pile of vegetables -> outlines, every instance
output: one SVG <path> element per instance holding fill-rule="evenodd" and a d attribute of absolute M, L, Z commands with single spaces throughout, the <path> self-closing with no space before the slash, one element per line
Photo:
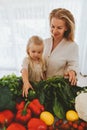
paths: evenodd
<path fill-rule="evenodd" d="M 0 124 L 3 128 L 5 124 L 5 127 L 7 127 L 7 130 L 14 129 L 12 130 L 16 130 L 14 127 L 19 125 L 19 127 L 24 129 L 25 130 L 27 129 L 32 130 L 34 129 L 32 125 L 32 129 L 30 129 L 30 124 L 31 124 L 37 125 L 38 129 L 37 130 L 41 127 L 40 130 L 48 130 L 53 129 L 53 122 L 55 125 L 54 118 L 54 117 L 58 118 L 60 120 L 65 120 L 66 118 L 66 112 L 69 110 L 75 110 L 75 99 L 78 94 L 82 92 L 87 92 L 87 86 L 83 87 L 77 86 L 72 87 L 69 82 L 68 79 L 64 79 L 63 77 L 57 77 L 49 78 L 49 79 L 38 82 L 31 82 L 32 86 L 33 86 L 34 90 L 29 89 L 28 97 L 22 97 L 22 88 L 23 84 L 21 75 L 20 77 L 19 77 L 14 74 L 10 74 L 12 75 L 3 76 L 0 80 L 0 113 L 7 110 L 12 112 L 14 115 L 10 124 L 6 123 L 7 117 L 5 120 L 1 113 L 0 119 L 1 117 Z M 45 113 L 46 119 L 47 119 L 48 116 L 50 120 L 51 118 L 51 124 L 47 123 L 47 120 L 45 120 L 44 121 L 45 117 L 41 116 L 44 111 Z M 35 119 L 37 123 L 35 124 Z M 3 121 L 4 123 L 1 122 Z"/>
<path fill-rule="evenodd" d="M 75 109 L 75 96 L 76 98 L 77 94 L 83 92 L 81 91 L 87 92 L 87 86 L 83 87 L 76 86 L 72 87 L 69 82 L 68 79 L 64 79 L 63 77 L 55 77 L 45 80 L 41 81 L 37 83 L 38 82 L 31 82 L 32 86 L 33 86 L 34 90 L 29 90 L 27 101 L 28 100 L 30 101 L 36 98 L 38 98 L 39 99 L 41 104 L 43 104 L 46 110 L 52 113 L 56 116 L 62 119 L 63 118 L 65 118 L 65 114 L 67 110 L 71 109 Z M 16 74 L 10 74 L 12 75 L 3 76 L 0 80 L 0 111 L 5 109 L 9 109 L 13 110 L 15 109 L 15 105 L 16 101 L 21 100 L 26 100 L 26 98 L 23 98 L 22 95 L 22 84 L 23 86 L 22 78 L 15 75 Z"/>

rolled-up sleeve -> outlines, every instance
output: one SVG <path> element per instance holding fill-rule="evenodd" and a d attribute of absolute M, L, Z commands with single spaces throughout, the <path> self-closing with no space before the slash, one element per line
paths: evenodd
<path fill-rule="evenodd" d="M 74 43 L 74 45 L 73 43 L 70 49 L 70 53 L 68 55 L 67 68 L 67 70 L 74 70 L 77 74 L 79 71 L 79 50 L 78 45 Z"/>
<path fill-rule="evenodd" d="M 28 70 L 29 61 L 28 57 L 26 57 L 23 59 L 22 66 L 21 72 L 22 70 L 23 68 L 24 70 L 24 68 Z"/>

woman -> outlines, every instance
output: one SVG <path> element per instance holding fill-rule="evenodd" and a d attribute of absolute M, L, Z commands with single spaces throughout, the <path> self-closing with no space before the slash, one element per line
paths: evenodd
<path fill-rule="evenodd" d="M 47 79 L 48 77 L 59 76 L 63 76 L 67 77 L 68 75 L 69 80 L 71 83 L 71 85 L 76 85 L 77 82 L 76 77 L 78 70 L 78 47 L 76 43 L 74 41 L 74 37 L 75 23 L 74 18 L 70 11 L 66 9 L 60 8 L 56 9 L 54 9 L 50 14 L 50 26 L 51 38 L 49 38 L 44 41 L 45 45 L 44 52 L 44 56 L 47 62 Z"/>

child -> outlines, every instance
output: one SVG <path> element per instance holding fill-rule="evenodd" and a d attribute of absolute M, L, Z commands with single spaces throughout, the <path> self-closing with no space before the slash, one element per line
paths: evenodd
<path fill-rule="evenodd" d="M 45 61 L 44 61 L 42 56 L 44 47 L 44 45 L 43 41 L 40 37 L 36 36 L 33 36 L 29 39 L 26 50 L 27 54 L 27 55 L 24 59 L 22 65 L 22 70 L 21 70 L 23 82 L 23 97 L 26 96 L 27 98 L 28 91 L 30 88 L 33 89 L 32 84 L 31 86 L 30 81 L 37 81 L 37 82 L 41 80 L 45 79 L 45 74 L 46 70 Z"/>

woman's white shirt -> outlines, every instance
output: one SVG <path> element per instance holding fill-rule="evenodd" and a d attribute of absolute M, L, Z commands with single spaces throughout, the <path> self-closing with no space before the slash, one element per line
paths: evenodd
<path fill-rule="evenodd" d="M 44 40 L 44 57 L 47 63 L 47 78 L 50 77 L 62 75 L 60 76 L 64 76 L 64 73 L 70 70 L 74 70 L 77 74 L 78 70 L 79 64 L 78 58 L 79 60 L 78 51 L 78 45 L 74 42 L 68 41 L 65 39 L 63 39 L 52 51 L 52 47 L 53 41 L 52 43 L 52 38 L 47 38 L 49 39 Z"/>

